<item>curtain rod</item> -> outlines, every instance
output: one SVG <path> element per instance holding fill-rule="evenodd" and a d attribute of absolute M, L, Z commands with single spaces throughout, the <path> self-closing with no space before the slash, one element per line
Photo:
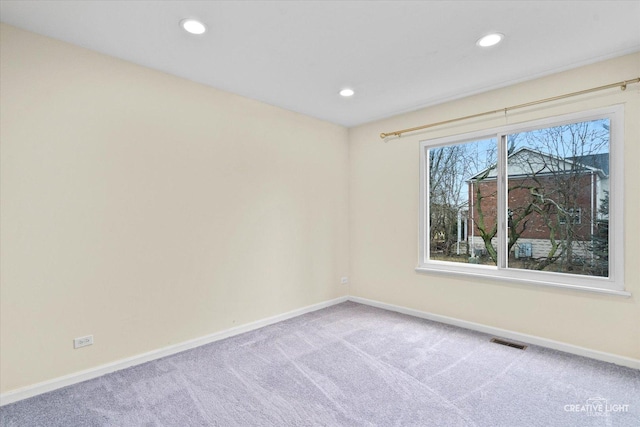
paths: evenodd
<path fill-rule="evenodd" d="M 380 138 L 384 139 L 389 136 L 400 136 L 405 133 L 412 132 L 455 122 L 503 112 L 506 114 L 508 111 L 532 106 L 540 104 L 554 101 L 585 94 L 617 87 L 624 91 L 629 84 L 640 83 L 640 77 L 631 80 L 627 80 L 602 86 L 592 88 L 543 99 L 499 109 L 447 120 L 415 127 L 380 134 Z"/>

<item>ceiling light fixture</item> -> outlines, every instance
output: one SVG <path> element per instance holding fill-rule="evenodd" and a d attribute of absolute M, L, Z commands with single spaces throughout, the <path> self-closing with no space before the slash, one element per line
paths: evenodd
<path fill-rule="evenodd" d="M 338 93 L 343 97 L 350 97 L 354 95 L 354 90 L 349 88 L 344 88 Z"/>
<path fill-rule="evenodd" d="M 206 26 L 202 22 L 192 19 L 185 19 L 180 22 L 181 27 L 186 31 L 191 34 L 199 35 L 204 33 L 206 30 Z"/>
<path fill-rule="evenodd" d="M 488 47 L 493 46 L 499 43 L 503 40 L 504 36 L 504 34 L 498 33 L 493 33 L 485 36 L 479 39 L 476 43 L 478 46 L 483 47 Z"/>

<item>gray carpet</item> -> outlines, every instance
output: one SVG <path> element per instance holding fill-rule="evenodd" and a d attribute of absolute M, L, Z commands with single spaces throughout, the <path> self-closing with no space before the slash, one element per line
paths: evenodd
<path fill-rule="evenodd" d="M 523 351 L 491 343 L 488 335 L 348 302 L 241 335 L 9 405 L 0 408 L 0 425 L 7 426 L 489 426 L 631 426 L 640 427 L 640 371 L 533 346 Z"/>

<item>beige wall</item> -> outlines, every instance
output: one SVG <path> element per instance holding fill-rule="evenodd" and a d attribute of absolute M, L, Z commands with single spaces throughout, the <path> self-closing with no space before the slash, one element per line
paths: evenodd
<path fill-rule="evenodd" d="M 624 92 L 617 89 L 509 113 L 508 117 L 498 114 L 495 118 L 471 121 L 410 135 L 384 143 L 378 138 L 380 133 L 477 113 L 640 76 L 640 53 L 562 73 L 521 84 L 387 119 L 350 129 L 350 258 L 351 294 L 357 296 L 532 335 L 632 358 L 640 358 L 640 251 L 637 242 L 640 231 L 640 194 L 637 184 L 640 180 L 640 85 L 632 85 Z M 605 106 L 614 104 L 625 104 L 625 241 L 626 289 L 634 295 L 628 298 L 565 290 L 414 272 L 418 259 L 419 161 L 419 141 L 543 117 Z"/>
<path fill-rule="evenodd" d="M 640 75 L 640 55 L 636 54 L 354 128 L 346 129 L 23 31 L 2 24 L 0 70 L 1 187 L 0 392 L 6 392 L 347 294 L 367 298 L 640 359 L 640 252 L 634 243 L 639 233 L 640 195 L 633 184 L 640 181 L 640 169 L 631 161 L 626 161 L 626 276 L 631 298 L 416 273 L 418 246 L 418 144 L 420 140 L 547 116 L 622 103 L 626 106 L 625 159 L 640 159 L 640 84 L 625 91 L 614 90 L 485 120 L 472 121 L 382 143 L 378 133 L 511 105 Z M 95 345 L 73 351 L 72 338 L 93 333 Z M 339 284 L 341 276 L 351 275 L 350 287 Z"/>
<path fill-rule="evenodd" d="M 348 274 L 348 146 L 346 129 L 3 25 L 1 29 L 1 229 L 0 390 L 4 392 L 345 295 L 349 287 L 340 284 L 340 277 Z M 95 337 L 95 345 L 74 351 L 72 338 L 89 334 Z"/>

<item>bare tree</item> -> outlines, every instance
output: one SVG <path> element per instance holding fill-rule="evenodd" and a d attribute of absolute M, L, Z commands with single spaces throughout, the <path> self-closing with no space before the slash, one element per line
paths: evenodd
<path fill-rule="evenodd" d="M 432 250 L 442 250 L 446 256 L 452 255 L 452 249 L 457 240 L 459 212 L 466 203 L 466 198 L 463 197 L 462 191 L 464 183 L 464 167 L 465 151 L 463 145 L 452 145 L 433 149 L 429 151 L 429 173 L 430 185 L 429 189 L 430 211 L 430 234 L 431 242 L 437 242 L 438 245 L 432 245 Z"/>
<path fill-rule="evenodd" d="M 578 208 L 586 194 L 593 198 L 593 175 L 598 168 L 587 165 L 595 160 L 598 154 L 608 152 L 608 129 L 605 125 L 592 122 L 585 122 L 553 127 L 519 134 L 516 139 L 510 134 L 508 173 L 508 249 L 509 253 L 529 228 L 538 233 L 544 228 L 549 244 L 546 256 L 529 261 L 526 268 L 542 270 L 559 261 L 564 271 L 573 271 L 578 258 L 573 252 L 577 244 L 585 245 L 585 229 L 591 226 L 594 216 L 593 211 L 584 212 Z M 492 261 L 497 262 L 497 253 L 492 243 L 498 231 L 494 212 L 487 212 L 488 206 L 495 206 L 496 189 L 494 169 L 490 169 L 473 178 L 471 186 L 475 199 L 476 228 Z M 493 180 L 494 185 L 488 185 L 487 180 Z M 585 263 L 577 261 L 578 267 Z M 520 137 L 520 143 L 514 142 Z M 492 217 L 487 220 L 487 213 Z"/>

